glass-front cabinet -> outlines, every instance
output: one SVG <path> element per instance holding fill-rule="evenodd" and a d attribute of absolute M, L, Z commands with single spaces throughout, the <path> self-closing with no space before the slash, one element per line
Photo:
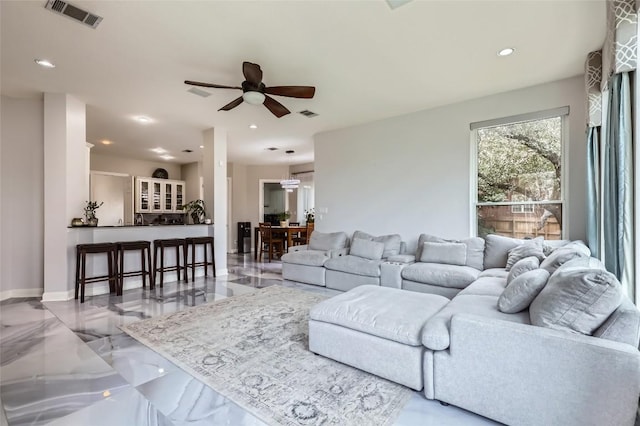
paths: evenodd
<path fill-rule="evenodd" d="M 135 199 L 135 213 L 182 213 L 181 207 L 184 201 L 185 186 L 185 182 L 172 180 L 147 178 L 137 177 L 135 180 L 136 184 Z"/>

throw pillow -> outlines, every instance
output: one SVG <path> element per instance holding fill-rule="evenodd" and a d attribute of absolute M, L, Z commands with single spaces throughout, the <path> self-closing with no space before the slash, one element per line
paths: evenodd
<path fill-rule="evenodd" d="M 384 235 L 376 237 L 367 233 L 360 231 L 355 231 L 353 235 L 353 239 L 359 238 L 366 240 L 370 240 L 383 243 L 385 247 L 382 258 L 386 258 L 400 254 L 402 241 L 400 234 L 394 234 Z"/>
<path fill-rule="evenodd" d="M 531 240 L 528 240 L 524 243 L 509 250 L 508 255 L 507 263 L 505 268 L 508 272 L 514 264 L 518 261 L 524 258 L 528 257 L 533 256 L 537 257 L 540 262 L 545 258 L 543 251 L 543 237 L 539 237 Z"/>
<path fill-rule="evenodd" d="M 507 277 L 507 286 L 516 278 L 520 275 L 528 271 L 536 269 L 541 265 L 537 257 L 532 256 L 520 260 L 514 264 L 509 273 Z"/>
<path fill-rule="evenodd" d="M 592 335 L 622 303 L 623 294 L 621 285 L 614 275 L 602 269 L 578 268 L 568 268 L 559 270 L 552 274 L 547 284 L 531 304 L 529 311 L 532 325 L 576 332 L 588 335 Z"/>
<path fill-rule="evenodd" d="M 498 303 L 498 307 L 501 312 L 508 313 L 517 313 L 522 311 L 529 307 L 531 303 L 545 286 L 550 275 L 549 272 L 543 269 L 535 269 L 523 273 L 511 281 L 499 298 Z"/>
<path fill-rule="evenodd" d="M 541 263 L 539 267 L 547 270 L 552 275 L 560 266 L 569 261 L 578 258 L 587 257 L 584 252 L 569 248 L 562 247 L 555 250 L 545 259 Z"/>
<path fill-rule="evenodd" d="M 347 237 L 346 233 L 342 232 L 329 233 L 325 233 L 314 231 L 311 235 L 309 245 L 309 249 L 312 250 L 326 251 L 328 250 L 344 248 L 347 242 Z"/>
<path fill-rule="evenodd" d="M 383 255 L 385 245 L 383 243 L 364 239 L 357 238 L 353 240 L 349 253 L 351 255 L 367 259 L 374 260 L 380 260 Z"/>
<path fill-rule="evenodd" d="M 463 243 L 441 242 L 424 242 L 421 256 L 419 262 L 446 264 L 463 266 L 466 264 L 467 250 L 467 246 Z"/>
<path fill-rule="evenodd" d="M 450 243 L 462 243 L 466 245 L 467 249 L 465 265 L 481 271 L 483 270 L 484 253 L 485 243 L 484 239 L 479 237 L 473 237 L 462 240 L 449 240 L 426 234 L 421 234 L 418 241 L 418 245 L 415 258 L 418 260 L 421 256 L 423 247 L 425 242 Z"/>

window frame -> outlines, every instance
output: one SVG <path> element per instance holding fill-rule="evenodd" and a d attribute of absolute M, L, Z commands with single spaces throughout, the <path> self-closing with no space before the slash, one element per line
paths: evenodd
<path fill-rule="evenodd" d="M 470 172 L 470 228 L 472 236 L 478 236 L 478 221 L 477 210 L 479 206 L 501 206 L 528 205 L 533 206 L 537 204 L 562 204 L 562 220 L 561 239 L 567 239 L 569 225 L 568 220 L 568 172 L 569 160 L 568 156 L 569 126 L 569 106 L 562 107 L 528 113 L 470 123 Z M 515 202 L 478 202 L 478 130 L 491 127 L 496 127 L 525 122 L 542 120 L 557 117 L 561 118 L 561 176 L 560 180 L 561 190 L 560 200 Z"/>

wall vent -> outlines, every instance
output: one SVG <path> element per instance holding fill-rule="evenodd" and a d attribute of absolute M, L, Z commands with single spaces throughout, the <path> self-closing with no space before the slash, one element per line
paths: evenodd
<path fill-rule="evenodd" d="M 47 0 L 45 7 L 47 9 L 75 20 L 95 29 L 99 25 L 103 18 L 93 14 L 62 0 Z"/>
<path fill-rule="evenodd" d="M 315 117 L 319 115 L 318 114 L 308 110 L 302 110 L 304 111 L 300 111 L 299 113 L 309 118 Z"/>
<path fill-rule="evenodd" d="M 204 98 L 205 98 L 212 95 L 208 92 L 195 87 L 193 87 L 187 90 L 187 92 L 188 92 Z"/>

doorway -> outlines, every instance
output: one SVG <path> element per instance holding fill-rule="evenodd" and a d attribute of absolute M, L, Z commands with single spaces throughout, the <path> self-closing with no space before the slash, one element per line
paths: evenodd
<path fill-rule="evenodd" d="M 259 221 L 269 222 L 275 225 L 279 224 L 278 214 L 289 210 L 289 202 L 287 194 L 280 184 L 280 180 L 272 179 L 260 179 L 259 198 Z"/>

